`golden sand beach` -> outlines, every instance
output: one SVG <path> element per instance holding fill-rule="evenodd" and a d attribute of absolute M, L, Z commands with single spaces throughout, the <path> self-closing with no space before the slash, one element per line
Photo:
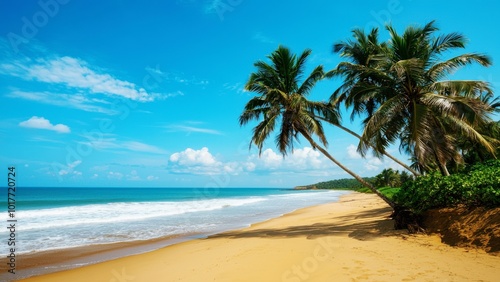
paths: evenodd
<path fill-rule="evenodd" d="M 392 211 L 382 200 L 371 194 L 352 193 L 344 196 L 338 202 L 301 209 L 286 215 L 242 229 L 173 245 L 143 254 L 135 255 L 70 270 L 30 278 L 22 281 L 76 282 L 81 281 L 106 282 L 141 281 L 277 281 L 288 282 L 311 281 L 500 281 L 500 257 L 491 255 L 479 250 L 452 247 L 442 243 L 438 235 L 410 235 L 404 230 L 394 230 L 392 221 L 388 217 Z"/>

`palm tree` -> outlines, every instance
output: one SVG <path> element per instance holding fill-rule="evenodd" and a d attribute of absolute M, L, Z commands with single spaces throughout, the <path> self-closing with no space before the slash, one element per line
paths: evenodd
<path fill-rule="evenodd" d="M 254 65 L 257 69 L 250 77 L 244 89 L 258 94 L 247 103 L 239 119 L 240 125 L 244 125 L 253 120 L 261 120 L 253 129 L 253 134 L 250 145 L 255 144 L 259 149 L 260 155 L 265 141 L 279 124 L 280 128 L 275 140 L 276 146 L 285 157 L 288 151 L 294 151 L 294 141 L 299 141 L 300 136 L 306 139 L 314 149 L 318 150 L 333 162 L 374 192 L 393 208 L 394 204 L 371 185 L 330 155 L 324 147 L 328 146 L 321 121 L 326 120 L 334 122 L 340 118 L 338 112 L 327 103 L 308 101 L 306 97 L 318 81 L 324 77 L 323 66 L 318 66 L 300 83 L 304 71 L 306 60 L 312 51 L 306 50 L 299 56 L 293 55 L 288 48 L 281 46 L 268 57 L 272 64 L 262 61 L 258 61 Z M 320 145 L 315 141 L 315 137 L 319 140 Z"/>
<path fill-rule="evenodd" d="M 488 84 L 482 81 L 462 80 L 443 80 L 451 73 L 465 66 L 475 63 L 485 66 L 490 66 L 490 59 L 484 55 L 472 53 L 463 54 L 443 61 L 439 60 L 444 52 L 465 46 L 465 37 L 458 33 L 454 33 L 433 37 L 433 33 L 438 30 L 432 21 L 423 27 L 408 27 L 401 36 L 391 25 L 387 26 L 391 40 L 385 44 L 372 43 L 373 56 L 369 63 L 360 64 L 354 59 L 338 66 L 336 72 L 346 78 L 344 85 L 331 98 L 345 101 L 348 106 L 354 105 L 355 114 L 363 110 L 369 114 L 364 121 L 364 129 L 358 151 L 363 154 L 373 146 L 378 153 L 385 152 L 386 147 L 399 139 L 401 148 L 417 160 L 419 167 L 428 168 L 435 164 L 444 175 L 450 175 L 445 165 L 452 160 L 457 160 L 459 156 L 455 141 L 458 136 L 463 136 L 483 146 L 487 151 L 492 152 L 494 148 L 486 138 L 475 129 L 490 121 L 488 115 L 492 110 L 490 106 L 480 100 L 479 96 L 492 92 Z M 371 109 L 364 109 L 363 105 L 372 105 Z M 353 57 L 345 51 L 344 56 Z"/>
<path fill-rule="evenodd" d="M 377 187 L 387 187 L 387 186 L 391 187 L 395 187 L 401 184 L 399 182 L 399 178 L 400 176 L 399 171 L 394 171 L 393 169 L 389 168 L 381 171 L 375 178 L 376 178 L 375 182 Z"/>
<path fill-rule="evenodd" d="M 351 88 L 356 85 L 357 74 L 352 70 L 358 70 L 367 67 L 375 67 L 378 62 L 383 56 L 382 50 L 388 45 L 385 43 L 380 43 L 378 39 L 378 29 L 374 27 L 368 35 L 362 29 L 354 29 L 353 34 L 354 40 L 350 40 L 334 44 L 333 49 L 333 53 L 341 53 L 341 56 L 349 58 L 352 62 L 343 62 L 335 69 L 326 73 L 325 76 L 329 78 L 336 76 L 344 76 L 344 83 L 334 93 L 331 97 L 330 102 L 337 108 L 344 102 L 347 108 L 352 107 L 351 121 L 358 115 L 366 114 L 369 119 L 380 102 L 376 97 L 358 97 L 354 95 L 347 95 L 351 92 Z M 383 154 L 391 159 L 416 176 L 421 175 L 416 170 L 401 161 L 388 153 L 375 150 L 375 154 L 379 157 Z M 361 140 L 361 136 L 354 132 L 340 125 L 333 124 Z M 366 82 L 370 81 L 370 77 L 364 77 Z M 364 93 L 357 93 L 361 95 Z"/>

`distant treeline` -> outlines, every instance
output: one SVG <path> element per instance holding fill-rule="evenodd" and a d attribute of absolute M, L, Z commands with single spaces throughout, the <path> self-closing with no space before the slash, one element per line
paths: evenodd
<path fill-rule="evenodd" d="M 315 189 L 327 189 L 350 190 L 358 190 L 364 186 L 355 179 L 351 178 L 343 178 L 345 179 L 340 179 L 323 182 L 318 183 L 309 185 L 294 187 L 298 190 Z M 375 180 L 375 177 L 365 177 L 363 179 L 372 184 Z"/>

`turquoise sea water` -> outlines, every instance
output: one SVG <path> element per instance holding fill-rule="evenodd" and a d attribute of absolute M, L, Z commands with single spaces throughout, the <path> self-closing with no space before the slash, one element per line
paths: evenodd
<path fill-rule="evenodd" d="M 91 245 L 153 239 L 166 237 L 203 236 L 227 230 L 249 226 L 250 224 L 273 218 L 300 208 L 335 201 L 346 192 L 336 191 L 298 191 L 289 189 L 215 188 L 25 188 L 19 187 L 16 191 L 16 230 L 18 254 Z M 9 231 L 2 227 L 0 237 L 6 238 Z M 7 204 L 3 201 L 4 213 L 4 223 L 7 219 Z"/>

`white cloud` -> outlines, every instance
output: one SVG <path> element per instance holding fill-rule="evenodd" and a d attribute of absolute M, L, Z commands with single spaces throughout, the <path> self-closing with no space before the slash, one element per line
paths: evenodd
<path fill-rule="evenodd" d="M 326 160 L 324 156 L 319 152 L 309 147 L 305 147 L 302 149 L 296 149 L 290 157 L 289 162 L 295 167 L 303 169 L 320 169 L 325 167 Z"/>
<path fill-rule="evenodd" d="M 150 175 L 146 178 L 148 181 L 154 181 L 159 179 L 159 177 Z"/>
<path fill-rule="evenodd" d="M 383 164 L 384 166 L 383 162 L 379 159 L 374 157 L 371 157 L 367 158 L 365 163 L 364 166 L 368 171 L 373 171 L 378 170 Z"/>
<path fill-rule="evenodd" d="M 267 149 L 263 151 L 260 157 L 257 155 L 253 155 L 249 157 L 249 161 L 255 165 L 254 169 L 266 169 L 272 171 L 293 171 L 297 172 L 308 171 L 318 171 L 332 168 L 332 162 L 328 160 L 319 152 L 309 147 L 305 147 L 300 149 L 296 149 L 290 154 L 284 157 L 279 153 L 274 152 L 272 149 Z"/>
<path fill-rule="evenodd" d="M 127 176 L 127 180 L 132 181 L 137 181 L 141 180 L 141 178 L 138 174 L 136 170 L 132 170 Z"/>
<path fill-rule="evenodd" d="M 68 133 L 70 132 L 70 128 L 66 125 L 62 124 L 58 124 L 54 125 L 48 120 L 43 117 L 34 116 L 29 119 L 25 121 L 20 122 L 18 126 L 29 128 L 43 129 L 55 131 L 59 133 Z"/>
<path fill-rule="evenodd" d="M 236 175 L 244 171 L 252 171 L 255 167 L 254 163 L 244 162 L 243 163 L 237 162 L 223 162 L 216 159 L 209 151 L 208 147 L 204 147 L 198 151 L 191 148 L 188 148 L 183 151 L 172 154 L 169 159 L 169 170 L 174 173 L 194 174 L 205 175 L 227 174 Z"/>
<path fill-rule="evenodd" d="M 77 109 L 89 112 L 95 112 L 107 114 L 111 115 L 120 113 L 118 111 L 104 107 L 104 105 L 111 107 L 110 105 L 111 103 L 101 99 L 94 99 L 87 98 L 84 94 L 80 93 L 68 94 L 58 94 L 47 92 L 28 92 L 17 90 L 15 90 L 5 95 L 6 97 L 13 98 L 17 98 L 46 104 Z"/>
<path fill-rule="evenodd" d="M 122 173 L 118 172 L 109 171 L 107 176 L 109 180 L 110 179 L 116 180 L 120 180 L 125 176 Z"/>
<path fill-rule="evenodd" d="M 100 138 L 97 138 L 92 140 L 84 141 L 79 142 L 80 144 L 88 146 L 93 148 L 97 150 L 103 150 L 107 149 L 120 148 L 120 146 L 117 141 L 116 138 L 111 138 L 104 137 Z M 88 137 L 84 136 L 85 137 L 88 139 Z"/>
<path fill-rule="evenodd" d="M 162 155 L 167 154 L 167 151 L 156 146 L 136 141 L 120 141 L 115 138 L 105 137 L 100 138 L 93 140 L 88 140 L 89 137 L 83 136 L 88 139 L 85 141 L 80 141 L 79 143 L 93 148 L 97 150 L 116 149 L 122 149 L 136 152 L 140 152 L 156 154 L 160 154 Z"/>
<path fill-rule="evenodd" d="M 222 133 L 221 132 L 217 130 L 199 127 L 184 125 L 168 125 L 170 126 L 166 126 L 166 128 L 172 131 L 177 132 L 177 131 L 191 133 L 202 133 L 216 135 L 222 135 Z"/>
<path fill-rule="evenodd" d="M 347 153 L 349 158 L 352 159 L 362 159 L 362 157 L 357 151 L 357 147 L 355 145 L 351 144 L 347 147 Z"/>
<path fill-rule="evenodd" d="M 364 158 L 357 152 L 357 148 L 354 144 L 350 144 L 346 149 L 348 159 L 357 160 L 363 160 L 363 164 L 364 168 L 368 171 L 376 171 L 385 168 L 402 169 L 397 163 L 392 160 L 388 158 L 380 159 L 372 155 L 368 155 Z"/>
<path fill-rule="evenodd" d="M 172 154 L 169 159 L 170 161 L 178 164 L 184 166 L 211 166 L 217 163 L 217 162 L 213 156 L 209 151 L 207 147 L 204 147 L 200 150 L 195 150 L 188 148 L 184 151 Z"/>
<path fill-rule="evenodd" d="M 353 177 L 349 175 L 318 151 L 314 150 L 310 147 L 305 147 L 295 150 L 284 157 L 279 153 L 270 148 L 263 151 L 260 157 L 255 153 L 248 158 L 247 163 L 240 163 L 240 166 L 245 167 L 245 171 L 254 171 L 266 174 L 282 175 L 301 174 L 305 174 L 308 176 L 320 176 L 322 181 L 331 177 L 345 177 L 349 178 Z M 346 149 L 346 157 L 342 160 L 335 155 L 334 156 L 355 172 L 362 175 L 369 172 L 371 174 L 385 168 L 402 169 L 399 165 L 390 159 L 386 158 L 380 159 L 371 155 L 369 155 L 364 158 L 356 152 L 356 145 L 350 144 Z"/>
<path fill-rule="evenodd" d="M 252 162 L 247 162 L 243 164 L 244 169 L 248 171 L 254 171 L 256 168 L 256 164 Z"/>
<path fill-rule="evenodd" d="M 130 142 L 125 142 L 121 143 L 121 146 L 129 150 L 133 151 L 150 153 L 159 154 L 167 154 L 167 152 L 166 151 L 155 146 L 135 141 L 128 141 Z"/>
<path fill-rule="evenodd" d="M 152 101 L 154 98 L 146 92 L 143 88 L 139 88 L 134 84 L 130 82 L 117 79 L 108 74 L 101 74 L 89 68 L 86 62 L 75 58 L 67 57 L 63 57 L 52 60 L 38 60 L 38 64 L 31 66 L 28 70 L 28 76 L 43 82 L 54 83 L 60 83 L 72 87 L 89 89 L 92 93 L 100 93 L 104 94 L 115 95 L 134 100 L 143 101 Z"/>
<path fill-rule="evenodd" d="M 111 75 L 90 65 L 81 59 L 66 56 L 64 57 L 56 57 L 52 59 L 47 59 L 41 58 L 34 60 L 27 59 L 23 61 L 18 61 L 6 63 L 0 65 L 0 73 L 15 76 L 27 80 L 34 80 L 47 83 L 63 85 L 67 87 L 85 90 L 91 93 L 101 94 L 129 99 L 142 102 L 148 102 L 163 98 L 163 95 L 156 93 L 149 93 L 143 88 L 138 86 L 134 83 L 118 79 Z"/>
<path fill-rule="evenodd" d="M 283 162 L 284 157 L 280 154 L 275 153 L 272 149 L 267 149 L 261 154 L 260 158 L 266 168 L 276 168 L 280 167 Z"/>

